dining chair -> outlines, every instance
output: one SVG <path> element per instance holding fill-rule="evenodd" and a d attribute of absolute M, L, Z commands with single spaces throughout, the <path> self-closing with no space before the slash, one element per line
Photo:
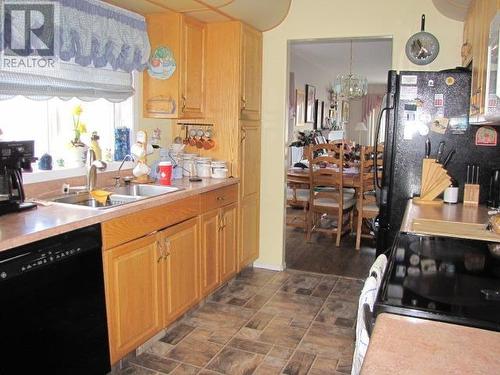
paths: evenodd
<path fill-rule="evenodd" d="M 295 178 L 291 176 L 287 176 L 287 204 L 286 225 L 288 226 L 306 229 L 307 227 L 307 214 L 309 203 L 310 188 L 308 184 L 304 184 L 303 180 L 299 178 Z"/>
<path fill-rule="evenodd" d="M 357 214 L 356 239 L 355 248 L 359 251 L 361 242 L 361 237 L 367 237 L 372 238 L 372 235 L 362 233 L 363 227 L 363 220 L 368 219 L 373 219 L 377 217 L 379 212 L 379 209 L 376 203 L 375 188 L 375 173 L 382 174 L 380 169 L 382 161 L 380 157 L 381 153 L 383 153 L 383 146 L 379 145 L 377 149 L 378 156 L 375 156 L 373 147 L 369 146 L 363 146 L 360 153 L 359 176 L 359 182 L 357 190 L 357 199 L 356 208 Z"/>
<path fill-rule="evenodd" d="M 344 148 L 342 143 L 330 144 L 327 143 L 310 146 L 308 151 L 309 171 L 309 183 L 310 189 L 309 202 L 309 206 L 307 218 L 307 241 L 310 241 L 313 231 L 330 233 L 336 237 L 336 247 L 340 246 L 341 238 L 343 234 L 352 230 L 352 215 L 356 200 L 353 194 L 345 193 L 343 187 L 343 170 L 344 158 L 343 156 Z M 324 214 L 329 215 L 335 218 L 338 223 L 325 228 L 321 223 L 321 218 Z"/>

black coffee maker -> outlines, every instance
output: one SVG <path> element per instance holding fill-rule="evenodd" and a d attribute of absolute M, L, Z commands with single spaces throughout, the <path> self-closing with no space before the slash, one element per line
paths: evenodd
<path fill-rule="evenodd" d="M 23 185 L 22 171 L 31 171 L 31 163 L 35 161 L 34 152 L 34 141 L 13 141 L 11 142 L 0 142 L 0 215 L 12 212 L 22 211 L 27 209 L 36 208 L 35 204 L 25 202 L 25 195 Z"/>
<path fill-rule="evenodd" d="M 493 169 L 491 173 L 488 201 L 488 207 L 493 208 L 500 208 L 500 169 Z"/>

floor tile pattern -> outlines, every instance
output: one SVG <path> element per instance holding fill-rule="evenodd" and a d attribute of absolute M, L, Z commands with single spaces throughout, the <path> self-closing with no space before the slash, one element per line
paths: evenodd
<path fill-rule="evenodd" d="M 362 287 L 362 280 L 329 275 L 322 275 L 299 271 L 276 272 L 249 267 L 229 283 L 210 296 L 205 303 L 185 316 L 170 329 L 163 338 L 156 342 L 143 354 L 130 360 L 129 367 L 121 371 L 121 374 L 132 375 L 194 374 L 205 375 L 215 374 L 240 375 L 307 375 L 350 374 L 354 347 L 357 300 Z"/>

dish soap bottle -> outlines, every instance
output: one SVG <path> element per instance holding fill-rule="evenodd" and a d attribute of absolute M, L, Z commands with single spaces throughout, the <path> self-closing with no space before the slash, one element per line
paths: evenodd
<path fill-rule="evenodd" d="M 94 151 L 96 158 L 96 160 L 102 160 L 102 151 L 98 143 L 98 141 L 100 138 L 95 130 L 93 133 L 92 131 L 90 146 L 93 151 Z"/>

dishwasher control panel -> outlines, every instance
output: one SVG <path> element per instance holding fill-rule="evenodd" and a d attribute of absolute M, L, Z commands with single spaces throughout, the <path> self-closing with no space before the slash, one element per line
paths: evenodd
<path fill-rule="evenodd" d="M 96 230 L 91 234 L 98 234 L 99 236 L 90 236 L 89 228 L 96 228 L 93 226 L 54 237 L 52 237 L 50 243 L 44 240 L 0 253 L 0 283 L 13 278 L 19 275 L 56 263 L 61 262 L 87 251 L 101 247 L 100 239 L 100 230 Z"/>

